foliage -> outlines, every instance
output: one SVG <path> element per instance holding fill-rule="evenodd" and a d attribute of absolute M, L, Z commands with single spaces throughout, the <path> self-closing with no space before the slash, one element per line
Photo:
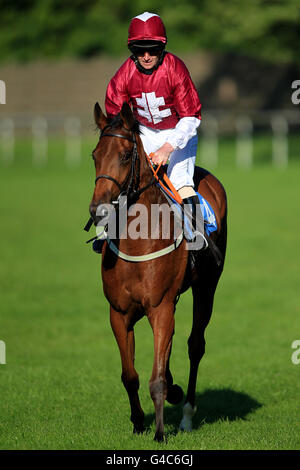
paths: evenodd
<path fill-rule="evenodd" d="M 66 0 L 62 2 L 58 0 L 0 0 L 0 61 L 26 61 L 38 58 L 51 58 L 69 56 L 86 58 L 100 54 L 123 54 L 127 52 L 126 43 L 128 26 L 131 18 L 145 10 L 161 14 L 167 28 L 170 50 L 188 51 L 199 48 L 223 52 L 234 52 L 270 60 L 274 62 L 300 62 L 297 51 L 300 23 L 300 12 L 298 0 L 211 0 L 139 0 Z"/>

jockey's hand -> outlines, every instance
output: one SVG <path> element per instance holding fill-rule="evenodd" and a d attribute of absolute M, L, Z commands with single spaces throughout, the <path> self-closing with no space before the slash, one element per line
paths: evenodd
<path fill-rule="evenodd" d="M 169 143 L 167 142 L 155 152 L 151 154 L 152 162 L 157 165 L 162 164 L 162 165 L 166 164 L 170 156 L 170 155 L 174 150 L 173 146 Z"/>

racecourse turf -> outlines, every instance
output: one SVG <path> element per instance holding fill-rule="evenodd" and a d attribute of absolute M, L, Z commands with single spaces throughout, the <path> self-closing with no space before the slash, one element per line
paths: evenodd
<path fill-rule="evenodd" d="M 94 171 L 90 155 L 95 139 L 83 142 L 83 161 L 79 167 L 69 168 L 65 165 L 63 142 L 58 139 L 49 142 L 49 162 L 42 168 L 32 167 L 30 143 L 24 139 L 16 142 L 16 158 L 13 165 L 0 165 L 1 245 L 0 281 L 1 287 L 0 339 L 6 343 L 6 364 L 0 364 L 0 449 L 161 449 L 165 450 L 224 449 L 299 449 L 299 388 L 300 366 L 292 363 L 292 342 L 300 339 L 299 316 L 299 236 L 300 164 L 299 145 L 291 142 L 293 154 L 287 169 L 274 168 L 269 161 L 270 145 L 265 138 L 255 140 L 257 159 L 253 168 L 246 170 L 235 168 L 233 141 L 224 141 L 221 146 L 220 165 L 213 171 L 227 189 L 229 210 L 228 249 L 225 267 L 216 295 L 213 315 L 206 333 L 206 353 L 200 365 L 197 387 L 197 413 L 194 419 L 194 430 L 190 433 L 178 432 L 182 406 L 165 405 L 165 428 L 168 440 L 167 445 L 154 442 L 154 409 L 148 387 L 153 357 L 153 340 L 151 328 L 144 317 L 136 327 L 136 367 L 140 377 L 140 396 L 145 415 L 146 433 L 133 436 L 128 399 L 120 379 L 121 374 L 119 353 L 110 326 L 107 302 L 102 292 L 100 273 L 101 256 L 95 255 L 85 241 L 89 236 L 82 229 L 88 217 L 88 205 L 93 191 Z M 186 391 L 188 376 L 187 339 L 191 328 L 192 294 L 188 292 L 180 298 L 176 313 L 176 322 L 171 364 L 174 380 Z"/>

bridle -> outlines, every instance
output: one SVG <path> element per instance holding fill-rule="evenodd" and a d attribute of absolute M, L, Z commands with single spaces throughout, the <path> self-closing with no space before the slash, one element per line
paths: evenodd
<path fill-rule="evenodd" d="M 119 198 L 121 194 L 125 194 L 128 198 L 132 192 L 136 192 L 139 182 L 139 178 L 140 174 L 139 169 L 140 164 L 138 156 L 137 147 L 137 143 L 135 133 L 131 130 L 132 134 L 130 137 L 119 133 L 107 132 L 111 125 L 107 125 L 101 130 L 100 139 L 107 136 L 110 137 L 115 137 L 122 138 L 128 140 L 133 143 L 133 147 L 131 161 L 131 165 L 126 177 L 124 181 L 120 184 L 116 179 L 109 175 L 105 174 L 101 174 L 96 177 L 95 182 L 95 186 L 100 179 L 107 179 L 111 181 L 119 188 L 120 191 Z M 134 171 L 137 164 L 138 168 Z"/>
<path fill-rule="evenodd" d="M 111 202 L 116 206 L 118 205 L 121 196 L 126 196 L 127 198 L 128 205 L 137 200 L 142 193 L 156 182 L 156 180 L 153 176 L 148 184 L 141 188 L 139 188 L 140 176 L 140 162 L 137 147 L 137 142 L 135 132 L 131 130 L 131 136 L 106 131 L 111 127 L 109 123 L 101 131 L 99 140 L 104 137 L 116 137 L 128 140 L 128 141 L 133 142 L 132 154 L 130 167 L 124 181 L 120 183 L 112 176 L 105 174 L 98 175 L 95 180 L 95 186 L 100 179 L 106 179 L 112 181 L 118 188 L 120 192 L 116 200 Z M 93 219 L 91 217 L 84 228 L 84 230 L 88 231 L 93 223 Z M 129 129 L 123 128 L 127 131 Z"/>

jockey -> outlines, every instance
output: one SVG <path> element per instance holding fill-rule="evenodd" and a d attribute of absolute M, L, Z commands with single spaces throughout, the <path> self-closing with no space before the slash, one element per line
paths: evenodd
<path fill-rule="evenodd" d="M 165 50 L 167 39 L 165 28 L 161 18 L 156 14 L 145 12 L 132 19 L 129 28 L 128 47 L 132 54 L 119 69 L 108 84 L 105 101 L 105 105 L 108 118 L 112 118 L 120 112 L 124 100 L 132 106 L 134 116 L 140 124 L 140 135 L 145 151 L 148 155 L 152 153 L 152 163 L 157 164 L 166 164 L 169 159 L 167 174 L 170 180 L 178 192 L 193 219 L 195 225 L 196 215 L 201 214 L 199 200 L 194 189 L 193 177 L 197 150 L 197 129 L 201 122 L 201 105 L 198 95 L 187 68 L 179 58 Z M 204 245 L 196 243 L 199 248 Z M 203 219 L 201 226 L 203 231 Z M 197 231 L 193 234 L 197 236 Z"/>

